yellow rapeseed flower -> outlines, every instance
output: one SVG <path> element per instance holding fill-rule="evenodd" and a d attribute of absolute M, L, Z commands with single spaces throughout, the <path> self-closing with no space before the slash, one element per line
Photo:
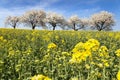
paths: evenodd
<path fill-rule="evenodd" d="M 62 43 L 65 43 L 64 39 L 63 41 L 62 39 Z"/>
<path fill-rule="evenodd" d="M 56 40 L 60 39 L 59 38 L 59 36 L 55 36 Z"/>
<path fill-rule="evenodd" d="M 86 69 L 90 69 L 90 66 L 87 64 L 85 65 Z"/>
<path fill-rule="evenodd" d="M 102 75 L 99 71 L 97 74 L 98 78 L 102 77 Z"/>
<path fill-rule="evenodd" d="M 78 52 L 72 54 L 72 59 L 68 62 L 73 63 L 77 63 L 81 62 L 82 58 L 81 60 L 82 53 Z"/>
<path fill-rule="evenodd" d="M 12 50 L 10 51 L 9 52 L 9 56 L 12 56 L 16 53 L 14 52 L 16 51 Z"/>
<path fill-rule="evenodd" d="M 79 52 L 81 51 L 77 51 L 72 54 L 72 59 L 69 61 L 72 63 L 80 63 L 82 61 L 86 61 L 86 58 L 89 56 L 91 56 L 91 52 L 89 51 Z"/>
<path fill-rule="evenodd" d="M 53 43 L 49 43 L 51 44 L 48 44 L 48 49 L 55 48 L 57 47 L 57 45 Z"/>
<path fill-rule="evenodd" d="M 107 62 L 104 63 L 105 67 L 109 67 L 109 63 Z"/>
<path fill-rule="evenodd" d="M 85 43 L 80 42 L 77 44 L 75 46 L 72 51 L 73 52 L 72 57 L 72 59 L 70 61 L 74 63 L 75 62 L 77 62 L 86 61 L 87 57 L 90 57 L 91 59 L 92 55 L 91 52 L 92 54 L 91 50 L 94 51 L 96 51 L 99 47 L 100 43 L 96 40 L 95 39 L 91 39 L 89 40 Z"/>
<path fill-rule="evenodd" d="M 0 64 L 3 64 L 4 63 L 1 59 L 0 62 Z"/>
<path fill-rule="evenodd" d="M 120 49 L 119 49 L 115 51 L 116 55 L 116 56 L 120 57 Z"/>
<path fill-rule="evenodd" d="M 98 67 L 103 68 L 103 64 L 101 63 L 97 64 Z"/>
<path fill-rule="evenodd" d="M 71 78 L 71 80 L 80 80 L 76 77 L 72 77 L 74 78 Z"/>
<path fill-rule="evenodd" d="M 80 42 L 76 44 L 72 51 L 73 53 L 80 52 L 84 52 L 85 51 L 84 47 L 84 43 Z"/>
<path fill-rule="evenodd" d="M 0 40 L 2 41 L 4 39 L 3 36 L 0 36 Z"/>
<path fill-rule="evenodd" d="M 75 45 L 75 50 L 76 48 L 79 52 L 80 51 L 84 49 L 84 43 L 80 42 Z"/>
<path fill-rule="evenodd" d="M 106 46 L 101 46 L 100 49 L 100 51 L 108 52 L 108 50 Z"/>
<path fill-rule="evenodd" d="M 88 50 L 96 51 L 98 49 L 100 45 L 99 41 L 95 39 L 89 39 L 85 44 L 85 49 Z"/>
<path fill-rule="evenodd" d="M 99 49 L 99 56 L 108 58 L 109 57 L 108 50 L 106 46 L 101 46 Z"/>
<path fill-rule="evenodd" d="M 120 80 L 120 70 L 119 70 L 116 76 L 117 78 L 117 80 Z"/>
<path fill-rule="evenodd" d="M 32 77 L 31 80 L 52 80 L 46 76 L 42 75 L 36 75 Z"/>
<path fill-rule="evenodd" d="M 62 55 L 69 56 L 71 55 L 67 52 L 62 52 Z"/>

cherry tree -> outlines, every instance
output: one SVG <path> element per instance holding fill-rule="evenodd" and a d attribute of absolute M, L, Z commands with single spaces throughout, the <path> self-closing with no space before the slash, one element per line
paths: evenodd
<path fill-rule="evenodd" d="M 21 22 L 28 26 L 32 27 L 32 29 L 35 29 L 36 26 L 42 26 L 44 28 L 45 27 L 45 23 L 46 13 L 42 10 L 30 10 L 32 11 L 27 11 L 21 18 Z"/>
<path fill-rule="evenodd" d="M 20 18 L 16 16 L 8 16 L 5 21 L 5 25 L 9 25 L 13 27 L 15 30 L 16 26 L 18 26 Z"/>
<path fill-rule="evenodd" d="M 84 29 L 88 27 L 89 25 L 89 19 L 85 18 L 81 18 L 83 19 L 80 19 L 80 28 L 77 29 Z"/>
<path fill-rule="evenodd" d="M 53 29 L 54 31 L 57 26 L 62 27 L 63 27 L 63 26 L 65 22 L 65 20 L 63 16 L 56 13 L 48 13 L 47 18 L 46 16 L 46 21 L 49 25 L 53 27 Z"/>
<path fill-rule="evenodd" d="M 68 21 L 68 26 L 71 26 L 69 27 L 76 31 L 80 29 L 81 29 L 85 28 L 88 24 L 88 19 L 82 18 L 84 19 L 80 19 L 77 15 L 74 15 L 70 17 Z"/>
<path fill-rule="evenodd" d="M 77 30 L 78 26 L 79 26 L 80 20 L 78 16 L 76 15 L 71 16 L 68 20 L 68 24 L 73 30 Z"/>
<path fill-rule="evenodd" d="M 101 12 L 94 14 L 91 16 L 90 21 L 91 26 L 93 29 L 97 29 L 98 31 L 105 30 L 111 30 L 113 25 L 115 24 L 115 22 L 113 18 L 113 14 L 110 13 L 106 11 L 101 11 Z"/>

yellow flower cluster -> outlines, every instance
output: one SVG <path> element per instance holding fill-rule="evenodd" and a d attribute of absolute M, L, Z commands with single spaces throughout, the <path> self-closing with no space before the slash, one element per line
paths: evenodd
<path fill-rule="evenodd" d="M 32 77 L 31 80 L 52 80 L 48 77 L 43 75 L 36 75 Z"/>
<path fill-rule="evenodd" d="M 76 45 L 75 46 L 73 50 L 72 49 L 73 54 L 72 55 L 72 59 L 69 61 L 72 63 L 79 63 L 83 61 L 87 61 L 86 60 L 88 56 L 92 61 L 93 58 L 96 59 L 98 62 L 95 64 L 101 67 L 101 64 L 103 66 L 104 64 L 105 67 L 109 67 L 109 64 L 107 58 L 108 60 L 109 56 L 108 50 L 106 46 L 100 46 L 100 44 L 97 40 L 93 39 L 90 39 L 84 43 L 80 42 Z M 92 57 L 94 54 L 97 56 L 95 57 L 92 58 Z M 97 54 L 94 53 L 99 53 Z"/>
<path fill-rule="evenodd" d="M 109 57 L 108 50 L 106 46 L 101 46 L 99 49 L 99 56 L 108 58 Z"/>
<path fill-rule="evenodd" d="M 89 39 L 85 44 L 84 46 L 86 50 L 89 50 L 94 51 L 98 50 L 98 49 L 100 45 L 100 44 L 97 40 L 93 39 Z"/>
<path fill-rule="evenodd" d="M 0 36 L 0 40 L 3 40 L 3 36 Z"/>
<path fill-rule="evenodd" d="M 78 63 L 82 61 L 85 61 L 87 57 L 91 57 L 92 56 L 91 52 L 94 51 L 98 50 L 100 44 L 97 40 L 93 39 L 90 39 L 85 43 L 80 42 L 76 45 L 75 46 L 73 50 L 72 49 L 73 54 L 72 55 L 72 59 L 69 61 L 72 63 L 76 62 L 74 63 L 78 62 Z"/>
<path fill-rule="evenodd" d="M 48 49 L 55 48 L 57 47 L 57 45 L 53 43 L 49 43 L 51 44 L 48 44 Z"/>
<path fill-rule="evenodd" d="M 120 70 L 119 70 L 116 77 L 117 77 L 117 80 L 120 80 Z"/>
<path fill-rule="evenodd" d="M 7 42 L 6 38 L 5 40 L 3 36 L 0 36 L 0 41 L 1 43 L 4 42 L 2 43 Z"/>
<path fill-rule="evenodd" d="M 100 68 L 103 68 L 103 66 L 108 67 L 110 66 L 109 62 L 110 64 L 109 60 L 109 56 L 110 58 L 107 47 L 105 46 L 100 46 L 100 47 L 97 52 L 99 53 L 95 56 L 97 57 L 94 57 L 97 63 L 96 65 Z"/>
<path fill-rule="evenodd" d="M 116 56 L 120 57 L 120 49 L 119 49 L 117 50 L 116 50 L 115 54 L 116 52 Z"/>

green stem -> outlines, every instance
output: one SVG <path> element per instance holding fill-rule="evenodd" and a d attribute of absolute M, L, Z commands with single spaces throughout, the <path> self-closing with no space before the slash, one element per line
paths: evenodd
<path fill-rule="evenodd" d="M 106 75 L 105 74 L 105 67 L 104 65 L 103 72 L 103 80 L 105 80 Z"/>

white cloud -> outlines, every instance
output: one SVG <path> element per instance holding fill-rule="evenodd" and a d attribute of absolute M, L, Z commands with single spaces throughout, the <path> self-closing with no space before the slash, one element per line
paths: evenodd
<path fill-rule="evenodd" d="M 100 9 L 98 6 L 97 8 L 85 9 L 79 10 L 73 13 L 74 14 L 78 14 L 80 18 L 81 17 L 88 17 L 97 12 L 101 10 Z"/>
<path fill-rule="evenodd" d="M 25 7 L 24 6 L 22 7 L 6 8 L 0 8 L 1 12 L 0 10 L 0 18 L 5 16 L 12 15 L 20 15 L 24 13 L 26 11 L 33 9 L 45 9 L 45 8 L 50 6 L 51 4 L 56 2 L 60 0 L 41 0 L 39 3 L 38 1 L 36 6 L 29 6 L 29 5 Z M 5 0 L 2 1 L 5 2 Z M 7 1 L 8 0 L 6 0 L 6 1 Z"/>

